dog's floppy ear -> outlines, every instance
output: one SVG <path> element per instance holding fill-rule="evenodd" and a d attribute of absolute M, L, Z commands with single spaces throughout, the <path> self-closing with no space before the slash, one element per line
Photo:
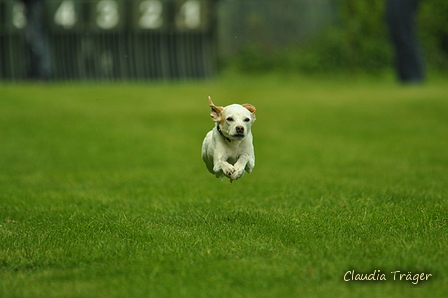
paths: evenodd
<path fill-rule="evenodd" d="M 211 106 L 211 111 L 210 115 L 213 121 L 215 122 L 219 122 L 221 119 L 221 114 L 224 109 L 223 107 L 219 107 L 215 106 L 211 99 L 210 95 L 208 98 L 209 104 L 210 108 Z"/>
<path fill-rule="evenodd" d="M 252 116 L 252 121 L 255 121 L 256 119 L 256 118 L 255 114 L 256 110 L 255 106 L 254 106 L 250 104 L 242 104 L 243 108 L 244 107 L 251 112 Z"/>

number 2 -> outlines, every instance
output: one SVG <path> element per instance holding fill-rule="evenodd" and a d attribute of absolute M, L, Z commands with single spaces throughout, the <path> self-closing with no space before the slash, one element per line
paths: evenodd
<path fill-rule="evenodd" d="M 161 1 L 155 0 L 145 0 L 140 3 L 139 8 L 139 12 L 143 14 L 140 16 L 138 23 L 141 28 L 146 29 L 155 29 L 160 28 L 163 24 L 163 16 L 162 18 L 163 6 Z"/>

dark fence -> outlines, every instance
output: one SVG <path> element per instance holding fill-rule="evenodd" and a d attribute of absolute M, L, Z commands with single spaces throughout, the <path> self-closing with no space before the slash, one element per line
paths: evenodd
<path fill-rule="evenodd" d="M 215 1 L 197 0 L 52 0 L 44 2 L 45 25 L 48 30 L 52 77 L 58 80 L 120 79 L 129 80 L 168 79 L 190 79 L 210 77 L 215 73 L 215 42 L 216 36 Z M 33 62 L 26 47 L 27 22 L 24 4 L 17 0 L 0 0 L 0 80 L 19 80 L 27 78 L 27 65 Z"/>

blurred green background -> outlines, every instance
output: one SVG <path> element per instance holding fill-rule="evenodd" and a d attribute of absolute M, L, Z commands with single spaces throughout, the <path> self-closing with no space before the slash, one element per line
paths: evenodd
<path fill-rule="evenodd" d="M 329 71 L 344 72 L 362 72 L 381 73 L 391 69 L 393 64 L 392 50 L 385 22 L 385 0 L 360 1 L 356 0 L 276 1 L 258 1 L 237 0 L 233 1 L 223 1 L 220 27 L 222 31 L 219 35 L 221 55 L 225 65 L 235 65 L 238 69 L 249 72 L 257 72 L 276 69 L 286 71 L 309 73 L 320 73 Z M 418 14 L 419 37 L 424 48 L 425 58 L 430 69 L 446 73 L 448 65 L 448 5 L 447 1 L 425 0 L 420 3 Z"/>
<path fill-rule="evenodd" d="M 255 73 L 275 71 L 291 73 L 315 74 L 339 72 L 383 74 L 392 70 L 394 64 L 393 55 L 385 20 L 385 0 L 358 1 L 354 0 L 99 0 L 71 1 L 67 0 L 44 0 L 44 18 L 49 34 L 54 80 L 168 80 L 209 78 L 229 69 L 245 73 Z M 26 33 L 26 10 L 19 0 L 1 0 L 0 5 L 0 79 L 19 80 L 24 79 L 26 65 L 32 61 L 24 48 Z M 428 71 L 446 74 L 448 67 L 448 2 L 436 0 L 422 0 L 418 10 L 418 30 Z"/>

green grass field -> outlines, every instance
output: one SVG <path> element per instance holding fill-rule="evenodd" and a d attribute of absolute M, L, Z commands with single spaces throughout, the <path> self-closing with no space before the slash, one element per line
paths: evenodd
<path fill-rule="evenodd" d="M 387 79 L 310 79 L 272 75 L 260 77 L 227 76 L 214 81 L 186 83 L 108 83 L 0 84 L 0 297 L 7 297 L 400 297 L 446 297 L 448 286 L 448 86 L 443 78 L 430 80 L 424 87 L 402 87 Z M 202 139 L 212 127 L 207 100 L 209 94 L 217 105 L 249 102 L 257 107 L 257 119 L 253 128 L 257 164 L 253 173 L 231 184 L 215 178 L 206 169 L 200 157 Z M 384 273 L 386 281 L 343 281 L 350 270 L 363 274 Z M 393 271 L 430 274 L 429 280 L 417 282 L 394 280 Z"/>

